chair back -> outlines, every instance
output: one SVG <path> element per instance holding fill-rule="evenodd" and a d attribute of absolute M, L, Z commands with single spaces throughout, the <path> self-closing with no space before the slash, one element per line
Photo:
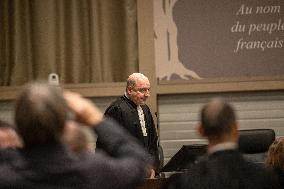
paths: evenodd
<path fill-rule="evenodd" d="M 239 150 L 243 153 L 245 157 L 251 161 L 258 163 L 264 163 L 269 146 L 274 142 L 275 138 L 275 131 L 272 129 L 251 129 L 247 130 L 240 130 L 239 133 Z"/>

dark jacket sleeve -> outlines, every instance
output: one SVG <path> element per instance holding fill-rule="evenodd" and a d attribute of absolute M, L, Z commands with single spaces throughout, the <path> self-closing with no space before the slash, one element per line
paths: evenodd
<path fill-rule="evenodd" d="M 108 107 L 105 112 L 104 115 L 106 118 L 110 118 L 113 119 L 119 123 L 120 124 L 115 124 L 120 126 L 122 125 L 121 120 L 122 122 L 121 117 L 121 112 L 119 108 L 119 107 L 112 105 Z M 101 143 L 101 138 L 99 135 L 97 138 L 96 144 L 96 148 L 99 149 L 104 148 L 102 142 Z"/>
<path fill-rule="evenodd" d="M 152 156 L 154 159 L 154 164 L 156 172 L 159 172 L 160 162 L 158 146 L 158 137 L 154 121 L 152 115 L 148 106 L 146 106 L 147 114 L 147 115 L 149 118 L 147 119 L 149 122 L 150 136 L 149 147 L 149 152 Z"/>
<path fill-rule="evenodd" d="M 103 145 L 104 148 L 99 150 L 98 153 L 102 150 L 105 152 L 106 157 L 107 161 L 104 161 L 105 165 L 104 166 L 109 168 L 109 171 L 107 171 L 107 176 L 112 175 L 110 178 L 116 177 L 116 185 L 127 186 L 131 186 L 131 183 L 136 183 L 140 182 L 144 179 L 145 175 L 145 170 L 147 166 L 151 163 L 151 159 L 146 151 L 137 143 L 135 139 L 118 126 L 117 127 L 117 123 L 109 119 L 107 119 L 95 127 L 96 134 L 100 137 L 100 141 Z M 109 182 L 115 182 L 113 180 Z"/>

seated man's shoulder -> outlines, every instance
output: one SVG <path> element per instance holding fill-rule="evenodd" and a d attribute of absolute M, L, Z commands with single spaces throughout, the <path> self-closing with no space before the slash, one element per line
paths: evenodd
<path fill-rule="evenodd" d="M 183 184 L 188 185 L 188 184 L 197 186 L 195 185 L 205 186 L 214 180 L 214 178 L 218 178 L 216 181 L 216 185 L 219 186 L 217 183 L 225 183 L 229 186 L 231 185 L 230 182 L 226 182 L 226 180 L 238 180 L 239 186 L 249 184 L 258 188 L 264 188 L 269 185 L 272 188 L 278 188 L 278 182 L 276 174 L 272 170 L 268 169 L 262 165 L 247 161 L 246 160 L 238 162 L 232 162 L 228 166 L 228 162 L 223 164 L 219 161 L 220 162 L 212 161 L 207 161 L 205 160 L 200 162 L 189 167 L 185 174 L 182 175 L 180 180 Z"/>
<path fill-rule="evenodd" d="M 261 177 L 265 180 L 269 180 L 269 177 L 271 180 L 275 179 L 276 175 L 274 171 L 271 169 L 264 166 L 266 165 L 252 162 L 249 161 L 247 165 L 248 174 L 252 174 L 250 175 L 258 177 L 262 178 Z"/>

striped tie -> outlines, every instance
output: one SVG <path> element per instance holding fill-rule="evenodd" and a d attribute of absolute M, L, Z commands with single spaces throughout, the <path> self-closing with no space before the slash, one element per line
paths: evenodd
<path fill-rule="evenodd" d="M 137 106 L 137 109 L 139 118 L 142 131 L 143 135 L 143 136 L 147 136 L 147 133 L 145 125 L 144 114 L 142 109 L 141 106 Z"/>

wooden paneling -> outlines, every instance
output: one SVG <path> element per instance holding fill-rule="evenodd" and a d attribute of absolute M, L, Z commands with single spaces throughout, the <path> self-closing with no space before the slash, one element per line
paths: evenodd
<path fill-rule="evenodd" d="M 157 94 L 175 94 L 196 93 L 200 93 L 223 92 L 233 92 L 256 91 L 261 91 L 284 90 L 284 81 L 283 77 L 278 77 L 274 79 L 262 78 L 258 80 L 241 79 L 237 80 L 233 80 L 215 79 L 217 80 L 210 79 L 206 79 L 198 81 L 175 80 L 171 81 L 159 81 L 159 85 L 157 87 Z"/>
<path fill-rule="evenodd" d="M 118 96 L 124 93 L 126 84 L 124 83 L 126 82 L 118 82 L 116 83 L 106 83 L 86 84 L 72 84 L 62 85 L 63 88 L 76 92 L 77 92 L 86 97 L 105 97 Z M 7 100 L 12 100 L 16 99 L 17 96 L 21 90 L 22 86 L 20 87 L 0 87 L 0 101 Z"/>

